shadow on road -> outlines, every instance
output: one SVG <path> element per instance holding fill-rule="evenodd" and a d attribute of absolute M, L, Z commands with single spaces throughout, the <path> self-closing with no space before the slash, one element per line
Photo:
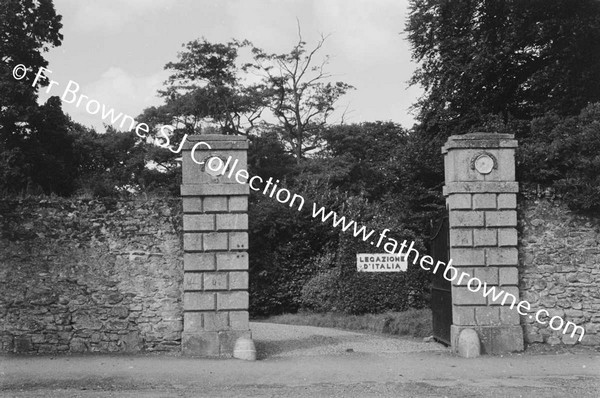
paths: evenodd
<path fill-rule="evenodd" d="M 288 352 L 304 350 L 309 351 L 304 354 L 310 354 L 310 350 L 318 347 L 337 346 L 344 343 L 350 343 L 356 339 L 352 337 L 339 337 L 315 335 L 303 338 L 293 338 L 282 340 L 256 340 L 255 342 L 257 353 L 257 359 L 265 359 L 283 354 Z M 344 352 L 341 349 L 337 352 Z"/>

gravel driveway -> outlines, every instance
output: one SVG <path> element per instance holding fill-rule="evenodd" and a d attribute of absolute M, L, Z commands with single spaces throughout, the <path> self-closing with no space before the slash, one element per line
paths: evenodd
<path fill-rule="evenodd" d="M 256 346 L 258 359 L 264 359 L 281 357 L 321 356 L 326 355 L 345 354 L 349 352 L 362 353 L 393 354 L 429 351 L 447 351 L 450 350 L 441 344 L 434 342 L 427 343 L 419 339 L 386 335 L 380 335 L 372 333 L 359 333 L 335 329 L 306 326 L 288 325 L 268 323 L 252 322 L 250 326 Z"/>

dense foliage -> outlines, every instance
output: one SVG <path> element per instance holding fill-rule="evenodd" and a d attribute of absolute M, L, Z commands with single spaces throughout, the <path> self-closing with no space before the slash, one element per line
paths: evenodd
<path fill-rule="evenodd" d="M 418 105 L 420 118 L 426 124 L 434 123 L 441 129 L 449 129 L 448 133 L 464 133 L 468 128 L 481 128 L 488 116 L 497 116 L 505 123 L 510 119 L 529 120 L 550 110 L 562 115 L 575 115 L 588 103 L 600 100 L 600 2 L 593 0 L 534 0 L 530 1 L 512 0 L 413 0 L 407 30 L 413 50 L 413 57 L 422 64 L 413 79 L 427 90 Z"/>
<path fill-rule="evenodd" d="M 3 39 L 0 43 L 0 194 L 22 193 L 105 196 L 154 192 L 178 196 L 181 173 L 179 154 L 152 144 L 168 137 L 177 145 L 188 134 L 244 134 L 251 140 L 247 163 L 251 174 L 280 180 L 280 185 L 305 198 L 305 208 L 300 212 L 252 190 L 250 197 L 250 312 L 262 315 L 306 309 L 355 313 L 401 310 L 428 305 L 429 274 L 414 266 L 399 274 L 365 274 L 355 272 L 356 253 L 373 252 L 373 247 L 311 216 L 313 202 L 378 232 L 388 228 L 395 240 L 414 240 L 419 250 L 425 250 L 431 224 L 443 209 L 443 164 L 440 149 L 449 135 L 477 131 L 514 133 L 522 145 L 517 153 L 519 178 L 522 185 L 549 188 L 576 209 L 600 213 L 600 17 L 600 2 L 593 0 L 411 0 L 411 13 L 406 27 L 414 58 L 420 66 L 412 81 L 425 87 L 425 94 L 416 105 L 419 123 L 409 131 L 389 122 L 332 125 L 327 121 L 337 102 L 351 87 L 348 83 L 332 81 L 327 71 L 327 57 L 320 57 L 326 36 L 310 47 L 301 37 L 287 54 L 271 54 L 243 40 L 215 44 L 201 38 L 187 43 L 176 61 L 165 66 L 172 73 L 160 93 L 165 104 L 145 109 L 137 120 L 148 124 L 151 132 L 147 143 L 132 133 L 109 129 L 101 135 L 76 123 L 63 113 L 59 99 L 53 96 L 44 105 L 37 105 L 37 88 L 30 86 L 36 69 L 47 64 L 41 53 L 62 42 L 60 19 L 50 0 L 1 0 L 0 19 Z M 20 62 L 33 68 L 21 82 L 12 77 L 12 68 Z M 240 62 L 245 51 L 249 63 Z"/>
<path fill-rule="evenodd" d="M 0 22 L 2 39 L 0 43 L 0 134 L 0 194 L 56 194 L 65 196 L 81 193 L 97 196 L 113 195 L 119 193 L 117 188 L 138 184 L 143 174 L 145 163 L 139 155 L 140 147 L 132 133 L 121 133 L 111 129 L 105 134 L 101 135 L 74 122 L 63 112 L 60 97 L 51 97 L 42 105 L 37 105 L 38 90 L 49 83 L 43 78 L 33 87 L 32 83 L 40 67 L 47 67 L 47 62 L 43 57 L 43 53 L 61 44 L 63 37 L 61 33 L 61 16 L 57 15 L 51 0 L 0 0 Z M 19 64 L 29 67 L 25 76 L 21 81 L 13 76 L 13 68 Z"/>
<path fill-rule="evenodd" d="M 569 204 L 573 209 L 600 214 L 600 103 L 595 103 L 583 109 L 579 115 L 562 118 L 554 113 L 549 113 L 532 121 L 530 134 L 521 141 L 521 145 L 518 155 L 518 161 L 521 181 L 538 183 L 545 187 L 550 187 Z"/>
<path fill-rule="evenodd" d="M 420 308 L 428 304 L 428 297 L 430 273 L 423 271 L 420 267 L 410 264 L 406 272 L 390 274 L 374 273 L 360 273 L 356 271 L 356 253 L 374 253 L 373 246 L 348 233 L 338 232 L 327 251 L 315 261 L 316 274 L 304 285 L 301 299 L 304 307 L 317 311 L 338 311 L 355 314 L 384 312 L 390 310 L 401 311 L 410 308 Z M 390 235 L 401 241 L 405 239 L 409 242 L 415 240 L 420 251 L 425 250 L 423 239 L 416 232 L 406 228 L 401 219 L 385 207 L 391 203 L 370 203 L 362 196 L 350 196 L 344 202 L 344 214 L 376 231 L 381 231 L 386 228 L 391 230 Z"/>
<path fill-rule="evenodd" d="M 521 142 L 518 169 L 520 182 L 553 189 L 564 197 L 573 209 L 592 211 L 600 209 L 600 198 L 597 194 L 598 186 L 592 170 L 597 161 L 594 151 L 600 144 L 600 136 L 595 129 L 598 115 L 593 105 L 578 116 L 587 105 L 600 102 L 600 2 L 593 0 L 501 0 L 412 0 L 410 16 L 406 28 L 413 51 L 413 58 L 421 64 L 413 78 L 413 83 L 423 85 L 425 93 L 416 106 L 420 123 L 414 131 L 425 139 L 422 148 L 426 149 L 428 140 L 438 140 L 430 151 L 437 151 L 437 147 L 450 135 L 476 131 L 513 133 Z M 441 164 L 434 174 L 442 176 Z"/>
<path fill-rule="evenodd" d="M 61 106 L 54 101 L 40 107 L 37 103 L 37 88 L 47 85 L 47 80 L 32 88 L 32 83 L 38 68 L 48 66 L 42 54 L 50 48 L 61 44 L 61 17 L 57 15 L 51 0 L 2 0 L 0 8 L 0 88 L 0 171 L 0 192 L 16 192 L 23 191 L 34 184 L 40 185 L 49 193 L 55 191 L 67 195 L 71 190 L 70 183 L 60 183 L 60 175 L 67 169 L 70 156 L 68 146 L 63 152 L 60 144 L 67 139 L 62 112 L 58 116 L 56 108 Z M 30 69 L 22 80 L 18 80 L 13 77 L 13 68 L 21 63 Z M 49 127 L 51 139 L 41 134 L 46 120 L 50 123 Z M 34 171 L 39 167 L 49 167 L 43 176 L 38 176 Z M 43 148 L 50 143 L 50 148 Z"/>
<path fill-rule="evenodd" d="M 323 134 L 326 144 L 322 152 L 297 166 L 289 156 L 286 161 L 284 148 L 265 138 L 254 140 L 250 150 L 250 171 L 265 177 L 272 175 L 285 182 L 286 186 L 306 199 L 306 207 L 301 213 L 260 194 L 252 194 L 250 213 L 251 311 L 255 314 L 277 313 L 303 308 L 319 311 L 341 311 L 351 313 L 379 312 L 425 306 L 428 302 L 429 274 L 412 265 L 407 273 L 390 275 L 356 274 L 356 253 L 373 253 L 373 247 L 360 239 L 312 217 L 312 203 L 317 204 L 379 232 L 386 228 L 391 230 L 389 235 L 401 240 L 415 240 L 420 250 L 425 250 L 430 218 L 435 216 L 443 205 L 440 198 L 426 204 L 418 204 L 420 195 L 413 196 L 413 178 L 419 177 L 403 175 L 412 167 L 405 163 L 419 153 L 407 154 L 406 149 L 414 145 L 414 139 L 407 131 L 392 123 L 377 123 L 331 126 Z M 259 155 L 266 150 L 284 167 L 280 170 Z M 256 166 L 256 159 L 262 159 L 261 168 Z"/>

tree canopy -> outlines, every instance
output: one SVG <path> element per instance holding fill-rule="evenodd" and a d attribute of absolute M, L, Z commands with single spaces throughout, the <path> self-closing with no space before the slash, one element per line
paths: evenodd
<path fill-rule="evenodd" d="M 34 181 L 43 187 L 47 193 L 54 191 L 68 193 L 70 188 L 58 181 L 59 170 L 55 170 L 52 176 L 35 174 L 34 170 L 40 165 L 35 162 L 41 162 L 47 167 L 56 165 L 60 169 L 69 156 L 69 146 L 54 154 L 41 150 L 48 140 L 40 135 L 40 130 L 47 124 L 56 143 L 65 141 L 67 132 L 64 125 L 58 126 L 64 122 L 62 111 L 57 114 L 61 104 L 51 99 L 42 108 L 37 105 L 37 92 L 39 87 L 48 84 L 43 80 L 32 88 L 33 80 L 38 69 L 48 65 L 42 54 L 50 48 L 61 44 L 61 16 L 57 15 L 51 0 L 2 0 L 0 10 L 0 105 L 0 168 L 4 170 L 0 175 L 0 191 L 13 192 L 24 190 Z M 13 68 L 21 63 L 29 70 L 23 80 L 18 80 L 13 77 Z M 45 173 L 53 173 L 50 169 L 45 169 Z M 37 160 L 31 156 L 36 153 Z"/>
<path fill-rule="evenodd" d="M 332 82 L 326 70 L 327 58 L 318 59 L 326 38 L 322 37 L 312 49 L 308 49 L 307 44 L 299 34 L 298 41 L 289 53 L 272 54 L 254 46 L 248 41 L 233 40 L 227 43 L 212 43 L 204 39 L 197 39 L 184 45 L 185 50 L 179 53 L 177 61 L 168 63 L 164 68 L 172 72 L 160 94 L 165 100 L 165 105 L 147 108 L 138 119 L 151 125 L 155 133 L 162 124 L 175 126 L 174 137 L 182 139 L 185 134 L 215 132 L 225 134 L 262 134 L 270 132 L 278 135 L 289 152 L 299 161 L 309 152 L 321 148 L 324 142 L 321 134 L 336 103 L 352 86 L 342 82 Z M 246 63 L 240 60 L 240 51 L 245 51 Z"/>
<path fill-rule="evenodd" d="M 529 120 L 550 111 L 563 115 L 576 115 L 587 103 L 600 101 L 600 2 L 593 0 L 501 0 L 411 0 L 410 15 L 406 28 L 413 51 L 413 58 L 421 64 L 411 81 L 425 87 L 425 94 L 418 103 L 419 119 L 430 133 L 441 130 L 446 135 L 466 132 L 470 129 L 483 127 L 491 118 L 505 124 L 514 119 Z"/>
<path fill-rule="evenodd" d="M 211 43 L 204 39 L 192 41 L 184 45 L 185 51 L 179 53 L 177 62 L 169 62 L 164 68 L 172 72 L 165 84 L 165 89 L 158 92 L 166 101 L 164 106 L 159 108 L 163 116 L 163 120 L 177 127 L 181 125 L 187 134 L 201 133 L 202 124 L 217 126 L 222 134 L 246 134 L 254 127 L 254 123 L 259 117 L 264 104 L 259 85 L 243 83 L 237 54 L 240 49 L 249 46 L 249 42 L 231 41 L 227 43 Z"/>
<path fill-rule="evenodd" d="M 0 102 L 2 106 L 0 110 L 0 142 L 10 149 L 18 145 L 19 140 L 26 134 L 25 126 L 32 109 L 37 109 L 37 95 L 38 85 L 31 87 L 36 72 L 41 67 L 47 66 L 47 62 L 43 57 L 42 53 L 47 51 L 51 47 L 60 45 L 62 40 L 61 29 L 61 16 L 57 15 L 51 0 L 2 0 L 0 10 L 0 60 Z M 30 69 L 27 75 L 23 80 L 16 80 L 12 73 L 14 67 L 21 63 Z M 41 81 L 40 86 L 47 85 L 47 81 Z"/>
<path fill-rule="evenodd" d="M 413 49 L 413 59 L 420 63 L 411 83 L 422 85 L 426 92 L 416 105 L 419 123 L 412 133 L 424 138 L 418 150 L 428 155 L 415 158 L 415 164 L 420 171 L 429 170 L 427 179 L 421 179 L 425 193 L 436 186 L 435 180 L 443 180 L 443 165 L 437 160 L 439 147 L 449 135 L 476 131 L 513 133 L 522 144 L 518 151 L 517 176 L 523 188 L 538 185 L 552 188 L 563 196 L 572 208 L 580 210 L 600 209 L 595 179 L 586 170 L 597 163 L 596 155 L 587 149 L 600 146 L 600 138 L 591 120 L 597 116 L 597 104 L 600 100 L 600 2 L 593 0 L 411 0 L 406 32 Z M 574 142 L 585 142 L 586 147 L 578 146 Z"/>
<path fill-rule="evenodd" d="M 269 54 L 259 48 L 253 48 L 254 63 L 248 64 L 244 68 L 255 70 L 262 74 L 264 86 L 268 95 L 268 105 L 273 114 L 279 121 L 279 126 L 274 127 L 282 139 L 289 147 L 299 163 L 306 153 L 321 148 L 324 143 L 322 133 L 327 124 L 329 115 L 334 111 L 334 105 L 352 86 L 341 81 L 333 82 L 329 81 L 332 76 L 326 71 L 328 57 L 324 57 L 320 62 L 317 57 L 326 40 L 326 36 L 322 36 L 314 47 L 308 48 L 298 28 L 298 41 L 289 53 L 279 54 Z"/>

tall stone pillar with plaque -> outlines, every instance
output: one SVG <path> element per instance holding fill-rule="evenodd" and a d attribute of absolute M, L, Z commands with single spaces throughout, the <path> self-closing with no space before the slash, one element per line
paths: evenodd
<path fill-rule="evenodd" d="M 248 141 L 245 137 L 217 135 L 189 136 L 183 150 L 183 171 L 181 193 L 183 198 L 184 268 L 183 302 L 184 308 L 184 330 L 182 336 L 182 350 L 184 354 L 206 357 L 232 357 L 235 342 L 239 337 L 251 338 L 248 309 L 248 200 L 249 188 L 247 184 L 238 184 L 229 171 L 235 169 L 246 169 Z"/>
<path fill-rule="evenodd" d="M 513 295 L 519 302 L 518 271 L 516 195 L 518 191 L 518 184 L 515 180 L 515 152 L 518 143 L 511 134 L 502 134 L 474 133 L 450 137 L 442 149 L 445 161 L 445 183 L 444 192 L 449 213 L 450 241 L 450 257 L 453 261 L 453 266 L 486 283 Z M 517 308 L 501 304 L 502 299 L 494 301 L 491 295 L 484 297 L 481 289 L 476 292 L 468 290 L 467 281 L 456 278 L 452 286 L 453 322 L 451 329 L 451 345 L 456 350 L 459 334 L 464 329 L 474 329 L 479 337 L 483 353 L 496 354 L 523 350 L 523 333 Z"/>

